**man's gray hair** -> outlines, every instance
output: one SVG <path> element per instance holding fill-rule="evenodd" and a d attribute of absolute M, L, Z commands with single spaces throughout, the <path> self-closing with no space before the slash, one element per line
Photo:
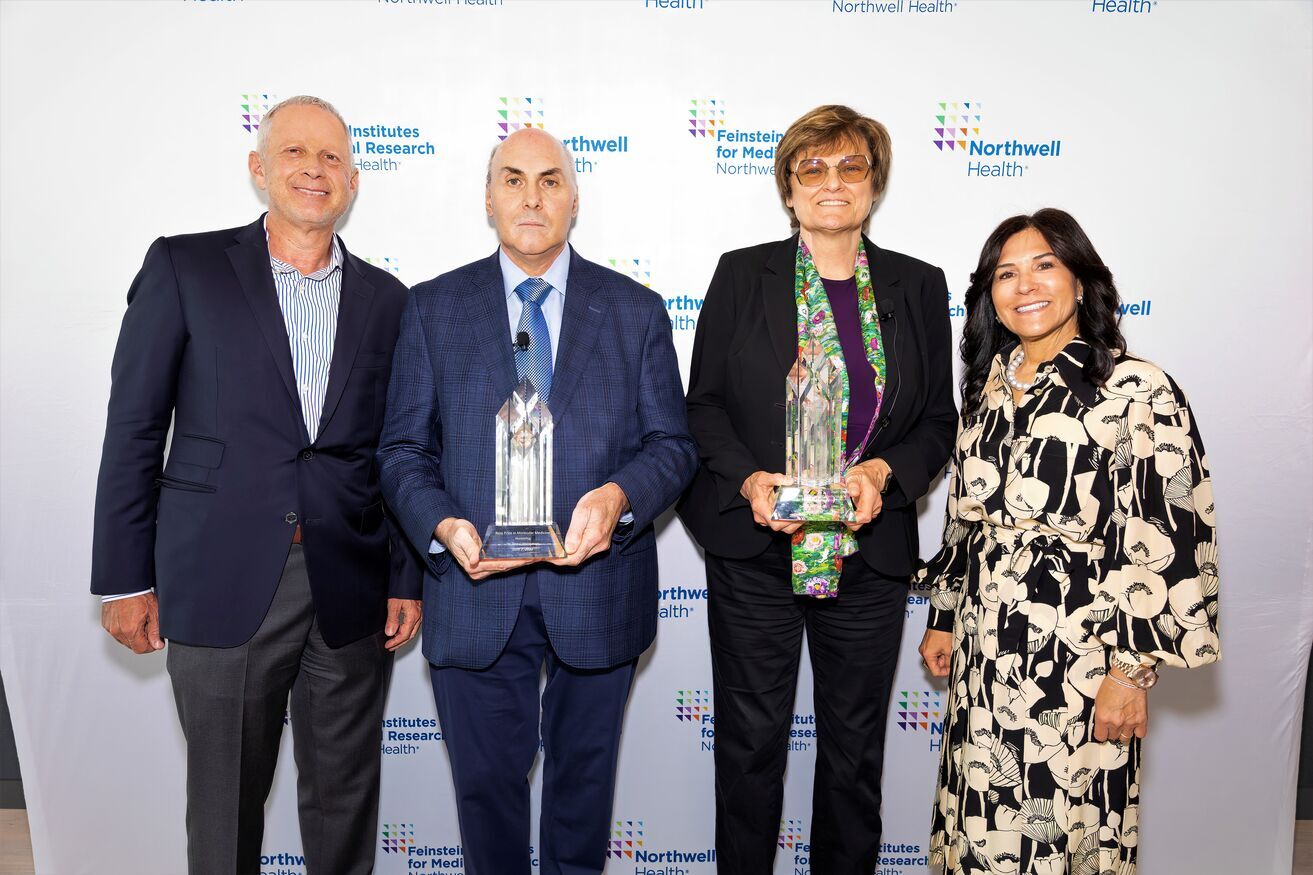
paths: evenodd
<path fill-rule="evenodd" d="M 313 106 L 328 112 L 342 124 L 347 133 L 348 157 L 351 153 L 351 130 L 340 113 L 331 103 L 319 97 L 308 95 L 297 95 L 281 101 L 267 111 L 260 120 L 256 141 L 256 150 L 262 158 L 267 158 L 266 149 L 268 137 L 267 131 L 270 122 L 279 111 L 286 107 L 293 106 Z"/>
<path fill-rule="evenodd" d="M 577 194 L 578 190 L 577 177 L 574 158 L 570 150 L 560 139 L 541 129 L 537 129 L 541 133 L 545 134 L 557 143 L 563 155 L 565 166 L 564 170 L 572 188 Z M 492 169 L 497 153 L 506 140 L 502 140 L 495 145 L 490 152 L 485 175 L 485 185 L 491 185 L 492 177 Z"/>

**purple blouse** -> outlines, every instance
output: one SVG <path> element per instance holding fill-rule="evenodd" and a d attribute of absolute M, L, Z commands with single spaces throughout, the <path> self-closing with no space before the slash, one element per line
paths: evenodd
<path fill-rule="evenodd" d="M 849 405 L 846 427 L 846 452 L 851 455 L 866 436 L 875 414 L 878 401 L 875 384 L 876 375 L 867 357 L 859 318 L 856 277 L 851 277 L 845 280 L 822 279 L 838 334 L 849 381 Z"/>

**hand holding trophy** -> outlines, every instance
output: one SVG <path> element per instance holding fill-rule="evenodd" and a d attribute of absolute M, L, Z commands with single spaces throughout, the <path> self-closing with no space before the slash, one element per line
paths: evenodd
<path fill-rule="evenodd" d="M 783 521 L 854 522 L 857 513 L 843 482 L 844 445 L 843 441 L 842 374 L 826 354 L 821 344 L 813 338 L 803 347 L 787 378 L 786 399 L 785 474 L 793 483 L 779 487 L 772 519 Z"/>
<path fill-rule="evenodd" d="M 525 376 L 496 415 L 496 453 L 495 466 L 496 516 L 483 537 L 482 556 L 491 559 L 542 559 L 561 558 L 566 555 L 559 530 L 552 518 L 552 415 L 530 379 Z"/>

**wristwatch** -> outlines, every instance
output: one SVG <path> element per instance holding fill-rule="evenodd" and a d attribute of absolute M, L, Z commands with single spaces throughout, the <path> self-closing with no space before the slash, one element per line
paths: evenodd
<path fill-rule="evenodd" d="M 1155 669 L 1156 663 L 1146 664 L 1121 651 L 1116 651 L 1113 657 L 1114 664 L 1119 668 L 1129 681 L 1142 690 L 1149 690 L 1158 682 L 1159 676 Z"/>

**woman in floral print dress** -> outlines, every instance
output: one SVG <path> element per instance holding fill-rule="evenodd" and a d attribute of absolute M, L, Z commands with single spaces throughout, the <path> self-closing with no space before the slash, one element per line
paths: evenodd
<path fill-rule="evenodd" d="M 932 820 L 931 871 L 1004 875 L 1134 875 L 1139 836 L 1139 765 L 1148 722 L 1147 698 L 1160 664 L 1192 668 L 1218 659 L 1216 542 L 1212 490 L 1204 449 L 1184 395 L 1167 373 L 1128 354 L 1117 326 L 1118 296 L 1108 270 L 1075 220 L 1059 209 L 1006 219 L 987 240 L 967 295 L 964 340 L 963 410 L 954 454 L 943 547 L 921 574 L 932 585 L 930 617 L 921 653 L 932 674 L 950 677 L 943 750 Z"/>

